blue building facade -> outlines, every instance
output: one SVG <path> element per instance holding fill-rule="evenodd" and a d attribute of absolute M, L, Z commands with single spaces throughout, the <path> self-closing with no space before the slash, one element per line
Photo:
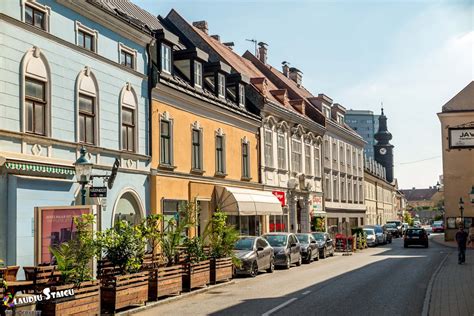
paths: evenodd
<path fill-rule="evenodd" d="M 100 198 L 87 198 L 86 205 L 100 205 L 100 229 L 109 228 L 118 217 L 123 216 L 136 222 L 145 216 L 149 205 L 149 173 L 150 169 L 149 130 L 148 47 L 154 42 L 150 29 L 159 25 L 154 17 L 129 2 L 125 2 L 119 9 L 104 0 L 77 1 L 63 0 L 12 0 L 0 2 L 0 258 L 10 265 L 34 265 L 35 261 L 35 207 L 76 205 L 80 203 L 80 189 L 75 177 L 74 164 L 83 145 L 88 151 L 87 157 L 93 164 L 93 175 L 108 175 L 116 158 L 120 161 L 120 168 L 112 189 L 108 190 L 106 201 Z M 103 186 L 102 178 L 95 178 L 90 185 Z M 147 21 L 140 25 L 138 19 Z"/>
<path fill-rule="evenodd" d="M 365 140 L 366 144 L 364 148 L 364 152 L 367 157 L 374 159 L 374 150 L 375 140 L 374 136 L 378 129 L 378 119 L 379 115 L 374 115 L 373 111 L 363 110 L 351 110 L 346 111 L 345 122 Z"/>

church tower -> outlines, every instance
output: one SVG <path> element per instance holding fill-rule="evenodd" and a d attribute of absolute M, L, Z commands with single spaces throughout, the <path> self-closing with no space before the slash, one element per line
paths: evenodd
<path fill-rule="evenodd" d="M 392 182 L 394 178 L 393 171 L 393 145 L 389 143 L 392 138 L 391 134 L 387 129 L 387 118 L 384 114 L 383 108 L 382 107 L 381 114 L 379 117 L 379 128 L 377 132 L 373 137 L 378 141 L 374 146 L 374 157 L 377 162 L 381 164 L 385 168 L 386 172 L 386 177 L 387 181 Z"/>

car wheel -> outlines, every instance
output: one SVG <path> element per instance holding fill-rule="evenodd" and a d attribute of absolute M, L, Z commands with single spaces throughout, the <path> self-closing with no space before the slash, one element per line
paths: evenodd
<path fill-rule="evenodd" d="M 312 252 L 313 251 L 309 250 L 308 255 L 306 260 L 305 260 L 307 264 L 311 263 L 312 259 Z"/>
<path fill-rule="evenodd" d="M 290 256 L 287 256 L 286 265 L 287 266 L 284 268 L 289 269 L 291 268 L 291 260 Z"/>
<path fill-rule="evenodd" d="M 250 276 L 252 277 L 256 277 L 258 274 L 258 265 L 256 261 L 255 260 L 252 264 L 250 271 Z"/>
<path fill-rule="evenodd" d="M 319 248 L 316 252 L 316 256 L 315 260 L 318 261 L 319 261 L 320 257 L 319 252 Z"/>
<path fill-rule="evenodd" d="M 300 254 L 297 264 L 296 262 L 297 267 L 298 266 L 301 266 L 302 262 L 302 258 Z"/>
<path fill-rule="evenodd" d="M 323 253 L 322 257 L 324 260 L 327 256 L 327 249 L 325 246 L 323 249 Z"/>
<path fill-rule="evenodd" d="M 270 266 L 266 271 L 266 272 L 271 273 L 273 273 L 275 268 L 274 261 L 273 257 L 272 259 L 271 257 Z"/>
<path fill-rule="evenodd" d="M 334 251 L 335 253 L 334 248 L 332 248 L 332 250 L 330 254 L 331 257 L 335 256 L 334 255 Z"/>

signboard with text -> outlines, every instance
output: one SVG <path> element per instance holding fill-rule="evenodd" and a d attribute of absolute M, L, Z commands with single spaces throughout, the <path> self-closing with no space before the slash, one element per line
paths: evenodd
<path fill-rule="evenodd" d="M 314 196 L 312 200 L 312 208 L 313 212 L 321 212 L 323 209 L 323 201 L 321 196 Z"/>
<path fill-rule="evenodd" d="M 89 190 L 89 197 L 107 197 L 107 187 L 90 187 Z"/>
<path fill-rule="evenodd" d="M 464 128 L 458 127 L 460 128 L 449 128 L 449 148 L 474 148 L 474 128 L 468 128 L 462 127 Z"/>
<path fill-rule="evenodd" d="M 286 205 L 285 196 L 285 192 L 281 191 L 272 191 L 273 195 L 275 195 L 280 202 L 282 207 Z"/>

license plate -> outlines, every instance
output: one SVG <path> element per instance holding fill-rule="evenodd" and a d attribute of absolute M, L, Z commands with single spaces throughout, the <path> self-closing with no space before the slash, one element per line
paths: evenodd
<path fill-rule="evenodd" d="M 419 237 L 417 236 L 413 236 L 412 239 L 419 239 Z"/>

